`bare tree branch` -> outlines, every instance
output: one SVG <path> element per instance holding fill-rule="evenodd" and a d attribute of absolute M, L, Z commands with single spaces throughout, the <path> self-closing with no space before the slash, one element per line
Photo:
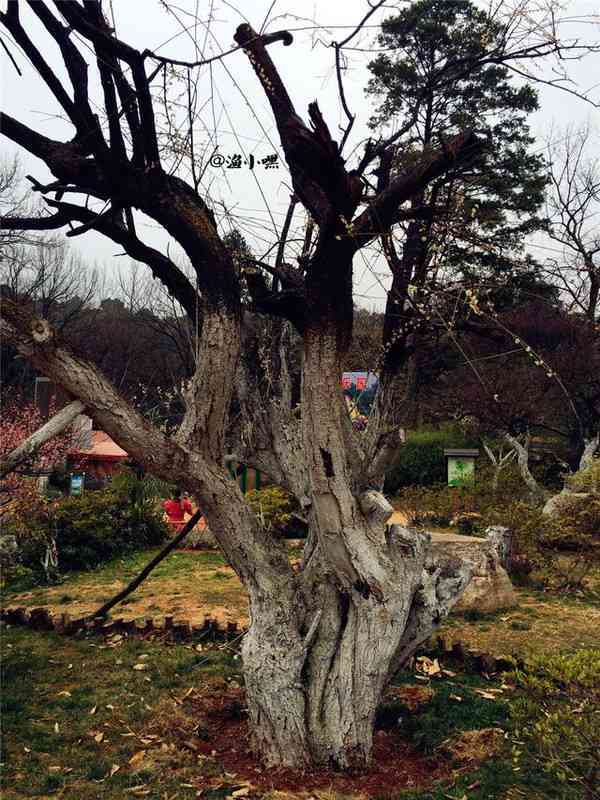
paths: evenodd
<path fill-rule="evenodd" d="M 0 478 L 2 478 L 21 464 L 29 459 L 47 442 L 61 433 L 73 423 L 77 416 L 84 412 L 85 406 L 81 401 L 76 400 L 62 409 L 12 451 L 0 458 Z"/>

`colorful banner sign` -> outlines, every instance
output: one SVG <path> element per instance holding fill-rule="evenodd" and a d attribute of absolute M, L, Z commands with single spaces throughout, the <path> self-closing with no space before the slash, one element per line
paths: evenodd
<path fill-rule="evenodd" d="M 374 388 L 378 382 L 378 377 L 375 373 L 367 371 L 355 371 L 353 372 L 344 372 L 342 375 L 341 384 L 343 389 L 350 389 L 354 388 L 359 391 Z"/>

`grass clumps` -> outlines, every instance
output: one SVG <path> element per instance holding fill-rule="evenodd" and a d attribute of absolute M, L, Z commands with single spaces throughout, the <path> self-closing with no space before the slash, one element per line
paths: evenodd
<path fill-rule="evenodd" d="M 512 676 L 520 692 L 510 710 L 514 724 L 513 759 L 516 769 L 529 768 L 537 765 L 556 786 L 555 797 L 566 800 L 581 798 L 596 800 L 600 797 L 600 649 L 589 649 L 566 655 L 542 656 L 532 660 L 526 671 L 516 671 Z"/>

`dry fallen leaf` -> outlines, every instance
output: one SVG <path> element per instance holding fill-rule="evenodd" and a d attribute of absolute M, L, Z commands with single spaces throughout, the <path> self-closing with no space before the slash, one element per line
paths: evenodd
<path fill-rule="evenodd" d="M 59 697 L 63 696 L 67 697 L 71 697 L 72 696 L 70 692 L 66 690 L 62 690 L 64 691 L 59 692 L 57 696 Z"/>
<path fill-rule="evenodd" d="M 130 758 L 129 763 L 131 766 L 135 766 L 143 761 L 146 754 L 146 750 L 142 750 L 137 752 Z"/>
<path fill-rule="evenodd" d="M 431 676 L 439 675 L 442 671 L 437 658 L 429 665 L 428 664 L 427 673 Z"/>
<path fill-rule="evenodd" d="M 119 765 L 115 764 L 113 764 L 110 770 L 109 775 L 111 777 L 119 771 L 120 767 Z"/>
<path fill-rule="evenodd" d="M 231 793 L 231 797 L 235 798 L 247 796 L 250 792 L 250 786 L 245 786 Z"/>
<path fill-rule="evenodd" d="M 104 738 L 104 734 L 103 732 L 99 732 L 93 737 L 94 739 L 97 743 L 101 743 L 102 742 Z"/>
<path fill-rule="evenodd" d="M 430 659 L 426 656 L 420 656 L 416 659 L 416 663 L 415 667 L 416 671 L 430 677 L 438 676 L 442 676 L 442 669 L 437 658 L 433 660 Z"/>
<path fill-rule="evenodd" d="M 148 665 L 143 663 L 138 663 L 133 666 L 133 670 L 138 671 L 143 671 L 148 669 Z"/>
<path fill-rule="evenodd" d="M 482 697 L 486 699 L 492 700 L 496 700 L 497 699 L 496 694 L 495 692 L 482 690 L 480 689 L 475 689 L 475 692 Z"/>

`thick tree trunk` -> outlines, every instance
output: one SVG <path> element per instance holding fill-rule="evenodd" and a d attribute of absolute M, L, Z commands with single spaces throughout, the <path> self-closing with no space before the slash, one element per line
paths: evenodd
<path fill-rule="evenodd" d="M 383 587 L 381 599 L 371 592 L 344 589 L 332 574 L 321 580 L 323 564 L 321 549 L 317 546 L 303 577 L 303 601 L 285 609 L 277 596 L 251 594 L 252 624 L 242 647 L 253 745 L 267 766 L 305 767 L 316 764 L 342 769 L 362 769 L 370 764 L 375 717 L 383 693 L 392 675 L 441 622 L 470 580 L 470 567 L 458 560 L 434 563 L 428 535 L 393 526 L 387 531 L 386 548 L 394 573 Z"/>
<path fill-rule="evenodd" d="M 365 768 L 370 762 L 375 715 L 383 693 L 393 673 L 431 633 L 459 597 L 471 577 L 470 568 L 459 560 L 435 563 L 428 535 L 385 524 L 393 510 L 379 492 L 361 484 L 364 472 L 359 449 L 348 448 L 347 414 L 341 393 L 338 342 L 325 332 L 311 331 L 305 335 L 302 398 L 303 443 L 310 486 L 310 532 L 300 573 L 295 578 L 297 589 L 290 603 L 284 600 L 277 585 L 271 594 L 262 584 L 258 590 L 249 587 L 252 624 L 243 644 L 247 697 L 254 747 L 268 766 L 304 767 L 314 763 L 344 769 Z"/>

